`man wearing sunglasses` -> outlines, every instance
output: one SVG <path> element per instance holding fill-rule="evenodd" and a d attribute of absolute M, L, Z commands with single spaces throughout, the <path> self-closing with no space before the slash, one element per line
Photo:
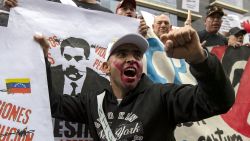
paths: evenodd
<path fill-rule="evenodd" d="M 222 18 L 224 15 L 223 9 L 221 7 L 215 6 L 208 6 L 207 9 L 208 9 L 207 14 L 204 25 L 205 25 L 205 29 L 201 31 L 198 32 L 198 33 L 200 40 L 200 41 L 203 45 L 203 47 L 213 47 L 219 45 L 227 45 L 228 43 L 226 37 L 225 37 L 221 34 L 219 32 L 222 22 Z"/>
<path fill-rule="evenodd" d="M 59 91 L 59 93 L 68 95 L 75 96 L 79 95 L 82 91 L 82 90 L 86 88 L 90 88 L 89 85 L 93 85 L 97 86 L 94 88 L 98 88 L 96 83 L 102 83 L 109 82 L 103 77 L 98 76 L 98 74 L 93 70 L 87 67 L 89 63 L 90 47 L 89 43 L 85 40 L 80 38 L 69 37 L 61 42 L 60 47 L 62 58 L 61 62 L 62 64 L 58 66 L 54 67 L 51 67 L 51 71 L 52 83 L 55 85 L 52 85 L 55 89 Z M 90 79 L 89 77 L 93 78 L 93 75 L 95 79 L 95 75 L 98 79 L 102 79 L 94 84 L 89 84 L 93 81 L 87 81 Z M 102 85 L 104 84 L 99 84 Z"/>

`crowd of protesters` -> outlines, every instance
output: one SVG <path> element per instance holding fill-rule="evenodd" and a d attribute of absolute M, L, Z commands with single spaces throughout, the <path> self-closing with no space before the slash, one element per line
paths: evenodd
<path fill-rule="evenodd" d="M 243 36 L 247 33 L 246 30 L 235 27 L 229 30 L 229 38 L 219 33 L 222 22 L 222 18 L 225 14 L 222 8 L 215 6 L 209 6 L 206 14 L 204 30 L 198 32 L 191 27 L 191 22 L 177 30 L 173 29 L 169 16 L 165 14 L 159 14 L 154 17 L 154 21 L 151 27 L 156 36 L 160 39 L 165 46 L 167 55 L 176 58 L 184 59 L 190 64 L 192 73 L 197 80 L 198 85 L 178 85 L 172 84 L 168 85 L 154 84 L 147 76 L 142 73 L 142 57 L 149 46 L 145 38 L 149 28 L 142 16 L 138 16 L 136 10 L 136 0 L 122 0 L 116 7 L 114 14 L 140 19 L 140 24 L 137 31 L 142 35 L 130 34 L 120 38 L 117 42 L 123 42 L 123 44 L 116 43 L 109 48 L 103 64 L 103 69 L 110 78 L 111 85 L 102 87 L 107 94 L 103 100 L 103 108 L 105 113 L 110 112 L 118 113 L 118 110 L 137 113 L 145 124 L 142 126 L 140 120 L 135 120 L 134 125 L 141 127 L 135 135 L 142 136 L 144 140 L 165 140 L 174 141 L 174 131 L 178 123 L 189 121 L 195 121 L 199 120 L 227 112 L 234 103 L 234 91 L 227 76 L 224 72 L 218 59 L 207 51 L 206 48 L 218 45 L 225 45 L 238 47 L 243 45 Z M 119 130 L 120 126 L 127 124 L 123 121 L 113 119 L 113 120 L 108 119 L 108 123 L 114 123 L 111 127 L 111 131 L 107 131 L 104 136 L 100 136 L 101 132 L 95 128 L 94 121 L 98 122 L 98 116 L 92 112 L 98 113 L 97 109 L 93 111 L 88 111 L 99 104 L 95 102 L 91 104 L 87 104 L 86 99 L 75 97 L 63 97 L 54 93 L 50 90 L 52 116 L 61 118 L 72 121 L 83 122 L 90 125 L 91 134 L 95 140 L 105 140 L 105 138 L 110 138 L 107 140 L 115 140 L 116 136 L 111 133 L 114 131 Z M 83 8 L 112 13 L 112 11 L 100 5 L 94 0 L 73 1 L 73 5 Z M 48 49 L 44 37 L 36 36 L 35 39 L 43 48 L 46 56 Z M 18 0 L 4 0 L 2 4 L 7 8 L 18 6 Z M 150 112 L 144 113 L 141 111 L 146 111 L 150 102 L 152 104 Z M 125 138 L 128 140 L 134 140 L 134 132 L 132 136 Z M 163 115 L 164 118 L 153 119 L 158 115 Z M 124 73 L 120 74 L 119 67 L 124 69 Z M 152 98 L 151 92 L 156 94 L 157 98 Z M 124 77 L 124 82 L 120 80 L 117 76 Z M 71 105 L 71 109 L 67 108 L 67 103 Z M 88 101 L 95 101 L 91 96 Z M 60 2 L 60 0 L 50 0 L 48 1 Z M 215 82 L 220 79 L 220 83 Z M 141 103 L 145 107 L 140 107 Z M 98 93 L 95 95 L 103 95 Z M 143 97 L 140 93 L 144 93 Z M 113 97 L 117 98 L 114 101 Z M 210 66 L 207 64 L 214 64 Z M 133 108 L 131 112 L 131 105 Z M 63 100 L 59 102 L 59 99 Z M 187 107 L 186 105 L 192 105 Z"/>

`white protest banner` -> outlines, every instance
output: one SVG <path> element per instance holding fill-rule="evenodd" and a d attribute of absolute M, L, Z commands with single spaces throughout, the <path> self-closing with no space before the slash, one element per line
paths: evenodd
<path fill-rule="evenodd" d="M 30 141 L 39 141 L 43 140 L 50 141 L 54 141 L 49 101 L 48 94 L 47 82 L 45 65 L 43 53 L 40 47 L 33 39 L 32 34 L 26 34 L 22 32 L 16 32 L 15 28 L 13 30 L 6 28 L 0 28 L 0 53 L 1 51 L 0 60 L 0 99 L 0 141 L 17 141 L 21 140 Z"/>
<path fill-rule="evenodd" d="M 196 11 L 194 12 L 199 12 L 199 8 L 200 0 L 182 0 L 182 8 L 187 10 Z"/>
<path fill-rule="evenodd" d="M 239 16 L 235 15 L 226 15 L 228 16 L 223 16 L 222 19 L 223 21 L 219 31 L 222 32 L 228 32 L 231 28 L 236 27 L 240 27 L 240 20 Z"/>
<path fill-rule="evenodd" d="M 66 94 L 74 96 L 91 89 L 96 89 L 104 82 L 98 81 L 89 80 L 89 76 L 97 73 L 104 77 L 104 74 L 101 69 L 101 65 L 104 59 L 106 49 L 109 44 L 121 36 L 128 33 L 137 33 L 139 24 L 139 21 L 133 18 L 130 18 L 113 14 L 89 10 L 46 1 L 20 0 L 18 7 L 15 7 L 10 13 L 9 28 L 18 28 L 23 30 L 17 32 L 35 31 L 40 32 L 49 38 L 48 39 L 50 45 L 49 58 L 48 58 L 51 64 L 52 78 L 53 87 L 61 94 Z M 56 119 L 54 121 L 54 132 L 55 140 L 61 141 L 66 140 L 92 140 L 85 125 L 71 122 L 63 121 Z M 71 49 L 63 47 L 68 46 L 74 46 Z M 84 46 L 81 48 L 76 48 L 75 46 Z M 72 83 L 74 80 L 75 84 Z"/>

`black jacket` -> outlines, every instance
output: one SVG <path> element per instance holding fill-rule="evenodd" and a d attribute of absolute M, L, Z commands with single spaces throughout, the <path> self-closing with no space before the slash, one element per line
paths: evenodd
<path fill-rule="evenodd" d="M 234 103 L 235 97 L 234 91 L 228 78 L 227 78 L 219 61 L 216 56 L 209 55 L 207 60 L 205 62 L 191 66 L 190 70 L 193 75 L 197 79 L 198 85 L 194 86 L 190 85 L 164 84 L 155 84 L 145 75 L 143 75 L 137 87 L 126 96 L 118 106 L 116 98 L 113 94 L 110 86 L 103 86 L 102 90 L 85 91 L 85 92 L 77 97 L 73 97 L 66 95 L 62 95 L 51 92 L 50 91 L 51 109 L 53 117 L 61 118 L 65 120 L 80 122 L 86 123 L 89 126 L 91 134 L 96 141 L 101 140 L 100 137 L 104 137 L 103 129 L 98 118 L 97 98 L 104 90 L 106 93 L 104 97 L 102 106 L 108 122 L 113 133 L 117 140 L 133 140 L 156 141 L 175 141 L 174 135 L 174 131 L 178 123 L 190 121 L 196 121 L 216 115 L 226 113 Z M 98 79 L 93 79 L 94 81 Z"/>
<path fill-rule="evenodd" d="M 200 43 L 204 43 L 202 42 L 205 41 L 207 42 L 202 46 L 207 47 L 213 47 L 218 45 L 220 46 L 227 45 L 228 43 L 228 41 L 226 37 L 219 33 L 219 32 L 215 34 L 211 33 L 209 33 L 205 30 L 201 30 L 203 31 L 199 31 L 198 34 L 198 35 L 200 39 Z"/>

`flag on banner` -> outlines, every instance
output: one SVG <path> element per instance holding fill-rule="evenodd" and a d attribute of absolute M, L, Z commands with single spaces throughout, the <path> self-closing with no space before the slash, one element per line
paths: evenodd
<path fill-rule="evenodd" d="M 11 79 L 7 79 L 5 80 L 7 89 L 7 93 L 9 94 L 20 93 L 26 94 L 31 93 L 30 80 L 29 78 L 13 78 Z"/>

